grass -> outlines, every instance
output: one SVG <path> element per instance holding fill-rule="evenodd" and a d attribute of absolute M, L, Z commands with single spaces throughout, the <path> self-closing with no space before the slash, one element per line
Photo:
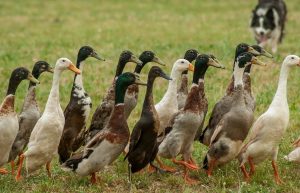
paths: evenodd
<path fill-rule="evenodd" d="M 0 82 L 0 95 L 4 97 L 10 74 L 13 69 L 18 66 L 25 66 L 31 69 L 36 60 L 45 60 L 52 64 L 60 57 L 67 57 L 75 62 L 78 49 L 83 45 L 90 45 L 106 58 L 107 62 L 99 62 L 93 59 L 87 59 L 84 72 L 85 89 L 93 99 L 93 110 L 99 104 L 112 80 L 118 57 L 122 50 L 129 49 L 138 55 L 144 50 L 152 50 L 169 65 L 163 69 L 169 73 L 173 62 L 178 58 L 182 57 L 186 49 L 195 48 L 204 53 L 212 53 L 227 66 L 227 70 L 209 69 L 206 78 L 206 92 L 209 102 L 209 113 L 218 99 L 223 95 L 231 76 L 231 67 L 235 46 L 241 42 L 255 43 L 248 27 L 251 10 L 255 6 L 256 1 L 217 0 L 213 1 L 205 0 L 201 1 L 193 0 L 184 2 L 179 0 L 143 1 L 134 0 L 130 1 L 115 0 L 111 1 L 50 1 L 46 2 L 37 0 L 27 1 L 1 1 L 0 6 L 0 35 L 1 39 L 0 56 L 0 69 L 1 73 Z M 299 94 L 300 70 L 295 68 L 291 71 L 288 83 L 288 98 L 290 110 L 290 122 L 289 127 L 281 142 L 278 158 L 280 173 L 285 183 L 280 186 L 274 185 L 272 169 L 270 162 L 265 162 L 257 167 L 257 172 L 249 185 L 244 182 L 236 160 L 215 171 L 213 177 L 209 178 L 200 170 L 191 174 L 200 180 L 197 186 L 186 186 L 180 174 L 164 175 L 143 173 L 134 175 L 132 188 L 132 192 L 291 192 L 300 192 L 299 175 L 300 169 L 299 165 L 286 162 L 283 158 L 292 148 L 290 143 L 300 135 L 300 111 Z M 121 157 L 104 171 L 99 173 L 102 182 L 95 186 L 90 186 L 88 178 L 81 178 L 72 173 L 63 172 L 55 159 L 53 163 L 53 178 L 49 179 L 46 175 L 44 168 L 35 176 L 16 183 L 10 175 L 0 176 L 0 186 L 1 192 L 126 192 L 130 190 L 127 180 L 127 173 L 126 164 Z M 269 64 L 268 68 L 256 67 L 252 71 L 253 89 L 257 102 L 256 117 L 266 110 L 271 101 L 277 86 L 277 81 L 281 62 L 286 55 L 292 53 L 299 54 L 300 24 L 300 4 L 295 0 L 288 0 L 287 5 L 289 10 L 286 37 L 273 61 L 263 58 Z M 42 110 L 49 94 L 52 79 L 50 74 L 43 74 L 40 79 L 41 83 L 37 91 L 37 98 Z M 62 108 L 68 103 L 73 74 L 69 72 L 65 72 L 62 78 L 63 85 L 59 88 Z M 131 129 L 138 119 L 140 114 L 145 88 L 141 88 L 139 103 L 128 122 Z M 16 111 L 20 111 L 26 91 L 28 83 L 24 81 L 17 90 Z M 155 90 L 155 101 L 159 101 L 164 94 L 167 82 L 163 80 L 157 80 Z M 207 148 L 195 142 L 194 156 L 200 165 Z M 147 65 L 143 71 L 142 79 L 146 80 L 146 75 L 151 65 Z M 135 65 L 129 64 L 124 71 L 132 71 Z"/>

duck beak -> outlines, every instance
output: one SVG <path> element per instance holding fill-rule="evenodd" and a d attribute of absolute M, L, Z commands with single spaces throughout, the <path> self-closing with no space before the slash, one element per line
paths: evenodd
<path fill-rule="evenodd" d="M 251 62 L 253 64 L 258 65 L 265 66 L 267 65 L 255 57 L 253 55 Z"/>
<path fill-rule="evenodd" d="M 75 66 L 75 65 L 71 63 L 68 67 L 68 69 L 76 73 L 76 74 L 80 74 L 82 72 L 76 67 Z"/>
<path fill-rule="evenodd" d="M 105 59 L 100 57 L 94 50 L 90 55 L 90 56 L 95 58 L 99 60 L 105 61 Z"/>
<path fill-rule="evenodd" d="M 273 58 L 273 55 L 268 52 L 264 49 L 262 49 L 261 55 L 265 56 L 269 58 Z"/>
<path fill-rule="evenodd" d="M 137 64 L 138 65 L 142 66 L 143 62 L 138 59 L 135 55 L 132 55 L 130 59 L 129 58 L 129 62 L 133 62 Z"/>
<path fill-rule="evenodd" d="M 190 71 L 194 72 L 194 67 L 190 62 L 188 69 Z"/>
<path fill-rule="evenodd" d="M 248 45 L 248 50 L 246 51 L 255 55 L 261 55 L 261 53 L 255 50 L 253 47 L 249 46 Z"/>
<path fill-rule="evenodd" d="M 39 84 L 40 83 L 30 72 L 27 77 L 27 79 L 34 83 Z"/>
<path fill-rule="evenodd" d="M 152 62 L 154 62 L 163 66 L 166 66 L 164 62 L 161 60 L 159 60 L 161 59 L 156 56 L 154 56 L 154 59 L 153 57 Z"/>
<path fill-rule="evenodd" d="M 47 71 L 47 72 L 54 73 L 54 69 L 50 66 L 48 66 Z"/>
<path fill-rule="evenodd" d="M 146 86 L 148 84 L 140 80 L 140 78 L 139 74 L 135 73 L 134 74 L 136 78 L 135 80 L 135 84 Z"/>
<path fill-rule="evenodd" d="M 161 77 L 167 80 L 172 80 L 172 78 L 171 78 L 163 72 L 160 73 L 160 77 Z"/>
<path fill-rule="evenodd" d="M 209 58 L 209 60 L 208 65 L 218 68 L 225 69 L 225 67 L 221 64 L 220 63 L 217 59 L 215 59 Z"/>

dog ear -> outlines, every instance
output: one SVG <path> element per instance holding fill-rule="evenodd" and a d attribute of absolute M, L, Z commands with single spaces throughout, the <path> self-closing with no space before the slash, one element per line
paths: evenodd
<path fill-rule="evenodd" d="M 269 9 L 266 14 L 266 18 L 267 17 L 269 21 L 274 21 L 274 16 L 273 9 Z"/>

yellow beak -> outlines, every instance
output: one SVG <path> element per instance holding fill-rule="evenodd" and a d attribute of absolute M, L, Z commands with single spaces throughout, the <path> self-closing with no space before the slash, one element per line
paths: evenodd
<path fill-rule="evenodd" d="M 75 65 L 71 63 L 68 67 L 68 69 L 76 73 L 76 74 L 80 74 L 81 72 Z"/>

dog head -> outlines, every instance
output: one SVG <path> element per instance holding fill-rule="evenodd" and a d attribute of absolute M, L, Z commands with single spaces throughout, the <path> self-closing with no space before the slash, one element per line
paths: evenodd
<path fill-rule="evenodd" d="M 250 26 L 252 29 L 254 33 L 256 39 L 259 43 L 267 41 L 270 37 L 272 32 L 276 27 L 275 14 L 275 9 L 271 8 L 255 7 L 257 8 L 253 10 L 251 22 Z"/>

